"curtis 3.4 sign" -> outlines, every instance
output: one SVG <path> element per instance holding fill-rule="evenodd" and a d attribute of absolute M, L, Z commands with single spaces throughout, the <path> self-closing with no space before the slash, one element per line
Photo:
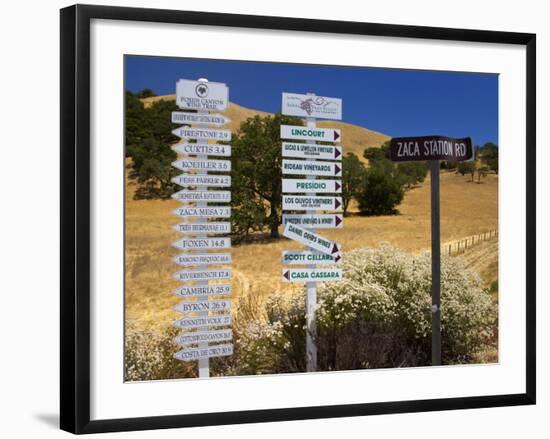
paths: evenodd
<path fill-rule="evenodd" d="M 391 160 L 399 162 L 402 161 L 419 161 L 438 160 L 465 161 L 473 158 L 473 151 L 471 139 L 469 137 L 456 139 L 442 136 L 424 136 L 420 137 L 406 137 L 392 138 L 390 144 Z"/>

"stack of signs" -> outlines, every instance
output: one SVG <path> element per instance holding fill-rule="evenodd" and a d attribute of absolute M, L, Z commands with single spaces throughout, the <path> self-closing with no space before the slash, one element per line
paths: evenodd
<path fill-rule="evenodd" d="M 283 93 L 282 114 L 305 117 L 307 121 L 307 126 L 281 126 L 281 139 L 290 140 L 282 142 L 282 186 L 283 198 L 282 202 L 283 214 L 284 236 L 305 245 L 306 251 L 283 251 L 281 262 L 285 265 L 302 265 L 304 268 L 282 268 L 282 278 L 283 282 L 317 282 L 338 281 L 342 280 L 342 270 L 333 266 L 342 260 L 340 245 L 315 233 L 315 229 L 339 228 L 343 227 L 343 215 L 335 212 L 342 211 L 342 163 L 342 148 L 335 144 L 341 141 L 340 129 L 324 128 L 317 128 L 315 118 L 341 119 L 341 99 L 309 95 Z"/>
<path fill-rule="evenodd" d="M 228 104 L 228 87 L 224 84 L 202 80 L 194 81 L 181 79 L 176 84 L 176 102 L 179 108 L 196 112 L 178 111 L 172 112 L 172 123 L 184 124 L 172 132 L 182 141 L 172 147 L 178 154 L 178 159 L 171 164 L 184 172 L 171 180 L 183 188 L 172 196 L 183 204 L 173 212 L 184 220 L 173 227 L 184 236 L 172 244 L 183 252 L 173 259 L 182 269 L 173 276 L 183 284 L 173 292 L 184 300 L 174 307 L 183 317 L 175 322 L 175 326 L 187 331 L 176 338 L 176 342 L 185 347 L 174 356 L 180 361 L 199 361 L 199 377 L 209 377 L 208 358 L 232 355 L 234 346 L 228 342 L 232 340 L 232 329 L 222 328 L 232 324 L 230 312 L 231 302 L 228 298 L 231 293 L 231 255 L 227 250 L 231 248 L 231 238 L 222 236 L 231 233 L 231 223 L 227 220 L 231 215 L 231 208 L 227 205 L 231 200 L 231 177 L 227 174 L 231 169 L 231 147 L 228 143 L 231 139 L 231 131 L 221 128 L 230 121 L 224 115 L 210 112 L 224 111 Z"/>

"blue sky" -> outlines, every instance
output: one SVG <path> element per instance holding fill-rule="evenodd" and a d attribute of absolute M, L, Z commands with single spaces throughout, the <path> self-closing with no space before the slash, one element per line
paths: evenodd
<path fill-rule="evenodd" d="M 281 92 L 308 93 L 341 98 L 343 102 L 343 121 L 362 126 L 391 136 L 444 135 L 452 137 L 472 137 L 474 143 L 480 145 L 490 141 L 498 144 L 498 74 L 443 72 L 294 64 L 154 57 L 126 56 L 126 89 L 135 92 L 149 87 L 158 95 L 175 93 L 175 85 L 178 78 L 193 79 L 205 77 L 212 81 L 225 82 L 229 87 L 230 101 L 246 107 L 271 112 L 281 111 Z"/>

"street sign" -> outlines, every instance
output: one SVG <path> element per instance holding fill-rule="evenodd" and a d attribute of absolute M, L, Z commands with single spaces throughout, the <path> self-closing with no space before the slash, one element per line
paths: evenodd
<path fill-rule="evenodd" d="M 225 280 L 231 278 L 231 269 L 201 270 L 191 270 L 187 269 L 174 273 L 174 279 L 182 281 L 197 281 L 220 280 Z"/>
<path fill-rule="evenodd" d="M 282 280 L 285 282 L 327 282 L 342 281 L 342 269 L 323 268 L 313 269 L 300 268 L 298 269 L 282 269 Z"/>
<path fill-rule="evenodd" d="M 181 266 L 213 265 L 222 265 L 229 264 L 232 262 L 231 253 L 206 253 L 202 254 L 188 253 L 182 253 L 173 259 L 175 263 Z"/>
<path fill-rule="evenodd" d="M 218 238 L 183 238 L 174 242 L 172 245 L 177 248 L 184 250 L 219 249 L 225 249 L 231 247 L 231 239 L 226 237 L 220 237 Z"/>
<path fill-rule="evenodd" d="M 200 110 L 223 111 L 227 108 L 229 100 L 228 97 L 229 90 L 226 84 L 216 82 L 196 81 L 181 79 L 176 82 L 176 105 L 182 109 L 195 109 Z"/>
<path fill-rule="evenodd" d="M 194 143 L 179 143 L 172 146 L 173 150 L 181 154 L 194 154 L 199 155 L 220 156 L 224 156 L 228 157 L 231 156 L 231 146 L 223 144 L 216 144 Z"/>
<path fill-rule="evenodd" d="M 175 343 L 182 345 L 196 344 L 201 343 L 216 342 L 227 341 L 232 339 L 232 329 L 224 329 L 222 330 L 204 331 L 194 332 L 190 332 L 180 335 L 175 338 Z"/>
<path fill-rule="evenodd" d="M 187 190 L 182 190 L 177 192 L 172 195 L 172 198 L 182 202 L 231 202 L 231 191 L 209 191 Z"/>
<path fill-rule="evenodd" d="M 207 285 L 182 286 L 178 288 L 173 291 L 174 295 L 181 297 L 191 297 L 196 296 L 200 297 L 217 296 L 225 296 L 230 295 L 232 290 L 231 285 L 227 284 L 211 284 Z"/>
<path fill-rule="evenodd" d="M 230 122 L 230 119 L 225 116 L 221 114 L 203 114 L 187 112 L 183 112 L 173 111 L 171 119 L 172 123 L 181 124 L 198 124 L 218 126 L 222 126 Z"/>
<path fill-rule="evenodd" d="M 318 179 L 314 180 L 302 179 L 282 179 L 282 189 L 283 193 L 342 193 L 342 185 L 340 180 L 324 180 Z"/>
<path fill-rule="evenodd" d="M 174 230 L 186 234 L 226 234 L 231 232 L 231 222 L 199 222 L 191 223 L 187 222 L 183 222 L 173 226 Z"/>
<path fill-rule="evenodd" d="M 342 176 L 342 170 L 341 163 L 334 162 L 312 161 L 294 160 L 282 159 L 282 174 L 303 175 L 326 176 Z"/>
<path fill-rule="evenodd" d="M 333 264 L 342 263 L 342 257 L 339 253 L 334 256 L 314 251 L 283 251 L 282 256 L 282 264 L 287 265 Z"/>
<path fill-rule="evenodd" d="M 319 196 L 297 195 L 283 195 L 282 210 L 341 210 L 342 202 L 342 198 L 340 197 Z"/>
<path fill-rule="evenodd" d="M 175 354 L 175 358 L 181 361 L 194 361 L 199 359 L 226 356 L 233 355 L 233 345 L 229 344 L 223 345 L 215 345 L 202 348 L 183 349 Z"/>
<path fill-rule="evenodd" d="M 192 128 L 185 126 L 174 129 L 171 133 L 181 138 L 204 140 L 223 141 L 231 141 L 231 131 L 229 130 L 212 129 L 202 128 Z"/>
<path fill-rule="evenodd" d="M 311 117 L 338 120 L 342 120 L 342 99 L 336 98 L 302 94 L 290 93 L 282 92 L 282 114 L 307 118 Z"/>
<path fill-rule="evenodd" d="M 203 301 L 181 302 L 175 305 L 174 309 L 178 312 L 185 314 L 189 313 L 198 312 L 204 312 L 225 311 L 231 308 L 231 300 L 205 300 Z"/>
<path fill-rule="evenodd" d="M 188 317 L 180 319 L 174 322 L 174 326 L 184 329 L 211 326 L 222 326 L 231 325 L 232 319 L 230 315 L 212 315 L 214 316 L 194 317 Z"/>
<path fill-rule="evenodd" d="M 226 172 L 231 171 L 231 160 L 202 160 L 187 158 L 172 162 L 172 166 L 179 169 L 183 171 L 187 171 L 191 170 L 196 171 L 209 171 Z"/>
<path fill-rule="evenodd" d="M 172 182 L 184 187 L 206 186 L 217 187 L 227 187 L 231 186 L 231 177 L 227 175 L 201 175 L 181 174 L 171 179 Z"/>
<path fill-rule="evenodd" d="M 282 214 L 282 225 L 292 224 L 306 228 L 322 229 L 343 228 L 343 215 L 339 214 Z"/>
<path fill-rule="evenodd" d="M 445 160 L 456 161 L 465 161 L 473 158 L 473 151 L 471 138 L 458 138 L 458 139 L 441 136 L 424 136 L 420 137 L 407 137 L 391 138 L 390 145 L 391 160 L 399 162 L 406 161 Z"/>
<path fill-rule="evenodd" d="M 186 218 L 189 217 L 218 218 L 229 218 L 231 215 L 231 208 L 229 207 L 218 206 L 206 207 L 192 207 L 184 206 L 176 209 L 172 212 L 177 216 Z"/>
<path fill-rule="evenodd" d="M 284 142 L 282 144 L 282 156 L 284 157 L 303 158 L 336 160 L 342 160 L 342 148 L 337 146 L 320 145 L 300 143 Z"/>
<path fill-rule="evenodd" d="M 341 135 L 339 129 L 327 128 L 317 128 L 300 126 L 280 125 L 280 135 L 281 139 L 302 140 L 310 140 L 330 142 L 339 142 Z"/>
<path fill-rule="evenodd" d="M 283 235 L 288 238 L 306 245 L 312 249 L 326 254 L 333 255 L 340 253 L 340 245 L 306 229 L 292 224 L 286 224 Z"/>

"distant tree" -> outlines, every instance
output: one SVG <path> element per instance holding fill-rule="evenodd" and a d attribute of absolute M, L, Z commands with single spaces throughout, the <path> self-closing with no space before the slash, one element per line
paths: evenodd
<path fill-rule="evenodd" d="M 475 161 L 462 161 L 458 163 L 457 168 L 457 172 L 464 176 L 464 175 L 469 174 L 470 174 L 473 182 L 475 173 L 476 169 L 476 166 Z"/>
<path fill-rule="evenodd" d="M 428 171 L 428 167 L 426 162 L 405 162 L 397 164 L 397 169 L 408 189 L 413 185 L 415 185 L 424 181 L 427 175 Z"/>
<path fill-rule="evenodd" d="M 293 125 L 304 125 L 299 118 L 276 114 L 272 116 L 255 116 L 244 121 L 232 141 L 232 217 L 234 233 L 237 238 L 242 238 L 254 230 L 261 230 L 265 227 L 269 228 L 271 238 L 279 238 L 278 226 L 281 222 L 281 205 L 282 201 L 281 168 L 282 162 L 281 153 L 280 124 Z"/>
<path fill-rule="evenodd" d="M 361 214 L 370 215 L 395 214 L 397 205 L 401 203 L 404 193 L 401 180 L 391 173 L 386 173 L 382 167 L 374 166 L 368 168 L 365 172 L 360 192 L 356 196 Z"/>
<path fill-rule="evenodd" d="M 347 216 L 350 202 L 360 192 L 365 170 L 366 169 L 364 165 L 354 153 L 347 153 L 342 159 L 342 195 L 344 216 Z"/>
<path fill-rule="evenodd" d="M 145 88 L 136 95 L 140 98 L 140 99 L 157 96 L 151 89 L 147 88 Z"/>
<path fill-rule="evenodd" d="M 363 157 L 369 161 L 369 165 L 380 164 L 384 162 L 390 160 L 390 150 L 389 148 L 390 144 L 389 140 L 379 147 L 367 147 L 363 153 Z"/>
<path fill-rule="evenodd" d="M 479 151 L 480 160 L 485 163 L 488 168 L 498 174 L 498 168 L 499 150 L 497 145 L 491 142 L 486 142 L 483 146 Z"/>
<path fill-rule="evenodd" d="M 479 182 L 480 184 L 482 176 L 484 178 L 486 177 L 489 170 L 489 168 L 485 166 L 480 166 L 476 169 L 478 180 L 478 184 Z"/>

